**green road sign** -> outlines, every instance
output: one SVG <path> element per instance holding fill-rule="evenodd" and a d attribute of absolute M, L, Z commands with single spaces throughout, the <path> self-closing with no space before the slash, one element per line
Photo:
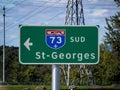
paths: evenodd
<path fill-rule="evenodd" d="M 19 59 L 20 63 L 25 64 L 97 64 L 99 61 L 99 56 L 98 37 L 98 28 L 95 26 L 21 26 L 20 29 L 20 42 L 19 55 Z"/>

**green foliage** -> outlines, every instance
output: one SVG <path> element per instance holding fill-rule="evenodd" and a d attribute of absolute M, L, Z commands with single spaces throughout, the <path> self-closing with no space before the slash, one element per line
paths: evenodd
<path fill-rule="evenodd" d="M 119 7 L 120 5 L 120 0 L 114 0 Z"/>
<path fill-rule="evenodd" d="M 3 57 L 2 52 L 2 47 L 0 47 L 0 81 L 2 81 L 2 61 Z"/>
<path fill-rule="evenodd" d="M 106 19 L 107 27 L 105 27 L 107 31 L 106 34 L 105 39 L 105 43 L 110 44 L 112 51 L 115 52 L 117 51 L 120 52 L 120 12 L 118 13 L 114 16 L 112 16 L 108 19 L 107 17 Z"/>
<path fill-rule="evenodd" d="M 6 86 L 6 89 L 4 90 L 24 90 L 26 88 L 32 88 L 30 89 L 35 90 L 36 86 L 34 85 L 10 85 Z"/>
<path fill-rule="evenodd" d="M 37 85 L 4 85 L 6 86 L 2 86 L 2 89 L 0 86 L 0 90 L 24 90 L 24 88 L 31 88 L 32 90 L 36 90 Z M 103 89 L 107 90 L 111 89 L 115 90 L 113 89 L 116 89 L 111 86 L 76 86 L 77 88 L 77 90 L 85 90 L 83 89 L 87 90 L 92 89 L 93 90 L 94 89 L 98 89 L 99 87 L 100 90 Z M 60 90 L 70 90 L 69 87 L 65 86 L 60 86 Z M 51 90 L 52 87 L 49 85 L 45 85 L 45 88 L 47 88 L 47 90 Z M 101 87 L 101 88 L 100 89 L 100 87 Z"/>
<path fill-rule="evenodd" d="M 93 76 L 96 84 L 101 84 L 106 85 L 104 84 L 120 83 L 120 76 L 119 78 L 120 74 L 120 12 L 119 12 L 114 16 L 109 17 L 111 18 L 106 18 L 106 22 L 107 26 L 105 27 L 107 31 L 105 37 L 104 43 L 100 45 L 100 61 L 98 65 L 93 66 Z M 120 4 L 119 2 L 116 3 L 119 3 Z"/>
<path fill-rule="evenodd" d="M 111 18 L 106 18 L 106 20 L 107 26 L 105 27 L 107 30 L 105 37 L 105 43 L 109 50 L 108 51 L 110 52 L 106 52 L 106 51 L 102 54 L 105 56 L 103 56 L 104 58 L 102 59 L 106 61 L 103 61 L 107 64 L 106 73 L 107 78 L 106 79 L 110 81 L 115 81 L 113 82 L 119 83 L 120 81 L 120 76 L 119 78 L 120 74 L 120 12 L 119 12 L 114 16 L 109 17 Z"/>
<path fill-rule="evenodd" d="M 47 83 L 51 83 L 51 66 L 49 65 L 30 65 L 32 66 L 28 65 L 23 65 L 19 63 L 18 54 L 18 47 L 10 47 L 6 46 L 5 51 L 6 49 L 5 65 L 5 76 L 6 82 L 17 83 L 23 83 L 38 82 L 42 84 Z M 2 53 L 3 55 L 2 50 L 2 46 L 0 46 L 0 68 L 1 66 L 0 71 L 0 80 L 2 80 Z"/>

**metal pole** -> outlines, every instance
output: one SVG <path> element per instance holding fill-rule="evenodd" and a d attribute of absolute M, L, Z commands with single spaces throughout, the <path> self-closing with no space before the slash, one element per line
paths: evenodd
<path fill-rule="evenodd" d="M 78 0 L 76 0 L 76 24 L 79 25 L 79 21 L 78 23 L 79 19 L 78 14 L 79 14 L 78 9 Z"/>
<path fill-rule="evenodd" d="M 68 64 L 68 68 L 67 77 L 68 75 L 67 82 L 67 86 L 71 85 L 70 84 L 70 64 Z"/>
<path fill-rule="evenodd" d="M 4 40 L 3 43 L 4 41 L 3 46 L 3 84 L 5 81 L 5 6 L 3 6 L 3 34 L 4 32 L 3 38 Z"/>
<path fill-rule="evenodd" d="M 70 14 L 70 18 L 71 16 L 70 21 L 70 25 L 72 25 L 73 21 L 73 0 L 72 0 L 71 5 L 70 9 L 71 7 Z"/>
<path fill-rule="evenodd" d="M 60 66 L 58 65 L 52 65 L 52 90 L 60 90 Z"/>

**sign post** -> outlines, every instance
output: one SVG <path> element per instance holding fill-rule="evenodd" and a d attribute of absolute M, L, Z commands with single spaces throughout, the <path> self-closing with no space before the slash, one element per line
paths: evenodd
<path fill-rule="evenodd" d="M 97 64 L 99 61 L 99 56 L 98 39 L 99 41 L 98 34 L 98 28 L 95 26 L 21 26 L 20 29 L 20 39 L 19 58 L 19 62 L 22 64 L 52 64 L 52 90 L 60 90 L 60 69 L 59 64 Z M 68 82 L 69 84 L 69 81 Z"/>
<path fill-rule="evenodd" d="M 98 60 L 99 56 L 98 39 L 98 28 L 95 26 L 22 26 L 20 29 L 20 42 L 19 55 L 19 59 L 20 63 L 25 64 L 96 64 L 100 61 Z"/>
<path fill-rule="evenodd" d="M 60 90 L 60 66 L 58 65 L 53 64 L 52 67 L 52 90 Z"/>

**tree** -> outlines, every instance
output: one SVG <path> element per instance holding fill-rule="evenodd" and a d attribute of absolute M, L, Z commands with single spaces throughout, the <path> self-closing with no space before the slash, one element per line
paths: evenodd
<path fill-rule="evenodd" d="M 118 12 L 115 16 L 111 16 L 108 20 L 108 18 L 106 18 L 107 27 L 105 27 L 107 31 L 106 34 L 105 39 L 105 43 L 109 44 L 110 45 L 113 52 L 114 52 L 118 51 L 116 52 L 120 53 L 120 12 Z"/>
<path fill-rule="evenodd" d="M 107 62 L 111 64 L 111 65 L 107 70 L 107 74 L 109 75 L 108 79 L 113 81 L 117 83 L 118 83 L 119 80 L 120 82 L 120 76 L 119 78 L 120 74 L 120 12 L 119 12 L 114 16 L 109 17 L 111 18 L 106 18 L 106 22 L 107 26 L 105 27 L 107 31 L 105 37 L 105 45 L 106 43 L 109 48 L 111 55 L 110 53 L 110 58 L 107 57 L 106 59 L 110 61 Z M 120 4 L 120 0 L 115 0 L 115 1 L 119 7 Z"/>
<path fill-rule="evenodd" d="M 11 47 L 11 48 L 7 46 L 6 47 L 6 57 L 5 61 L 6 59 L 5 68 L 5 77 L 7 78 L 5 78 L 7 82 L 16 82 L 17 76 L 18 60 L 18 48 L 14 47 Z"/>
<path fill-rule="evenodd" d="M 2 81 L 2 76 L 3 72 L 2 71 L 3 67 L 1 66 L 3 66 L 2 62 L 3 58 L 3 54 L 2 56 L 3 52 L 2 49 L 4 48 L 0 47 L 0 81 Z"/>
<path fill-rule="evenodd" d="M 99 64 L 91 66 L 93 67 L 93 72 L 94 84 L 97 84 L 104 85 L 108 83 L 108 78 L 107 80 L 108 76 L 109 78 L 108 71 L 111 66 L 110 62 L 111 64 L 110 58 L 111 60 L 111 54 L 108 47 L 105 43 L 101 43 L 103 44 L 100 44 L 100 59 Z"/>
<path fill-rule="evenodd" d="M 114 0 L 119 7 L 120 5 L 120 0 Z"/>
<path fill-rule="evenodd" d="M 35 83 L 50 84 L 51 82 L 51 66 L 49 65 L 23 65 L 19 63 L 18 56 L 18 47 L 12 47 L 6 46 L 6 54 L 5 61 L 6 59 L 5 64 L 5 81 L 8 83 L 18 83 L 25 84 L 33 82 Z M 2 65 L 3 65 L 2 63 L 3 49 L 1 45 L 0 47 L 0 81 L 2 81 Z"/>

